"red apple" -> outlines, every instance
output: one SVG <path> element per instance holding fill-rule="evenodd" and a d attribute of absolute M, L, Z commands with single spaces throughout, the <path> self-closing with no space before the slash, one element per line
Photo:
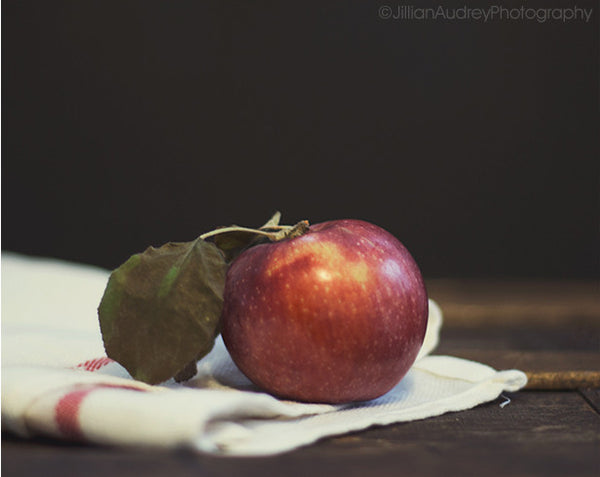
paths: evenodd
<path fill-rule="evenodd" d="M 423 342 L 427 323 L 428 309 L 427 293 L 417 265 L 405 247 L 390 233 L 372 224 L 357 220 L 337 220 L 314 225 L 302 236 L 273 243 L 258 245 L 247 250 L 234 261 L 227 273 L 222 318 L 222 336 L 233 361 L 252 382 L 270 393 L 285 398 L 310 402 L 338 403 L 373 399 L 386 393 L 402 379 L 412 365 Z"/>

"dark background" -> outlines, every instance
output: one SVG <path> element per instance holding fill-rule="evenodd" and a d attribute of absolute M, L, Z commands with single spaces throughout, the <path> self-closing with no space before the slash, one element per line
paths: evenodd
<path fill-rule="evenodd" d="M 286 224 L 302 219 L 363 218 L 390 230 L 411 250 L 426 277 L 450 276 L 599 277 L 599 37 L 597 1 L 576 1 L 579 7 L 595 8 L 591 21 L 497 21 L 407 21 L 379 19 L 378 7 L 400 3 L 381 1 L 258 1 L 236 0 L 153 2 L 109 1 L 2 1 L 2 249 L 51 256 L 113 268 L 149 244 L 188 240 L 221 224 L 259 225 L 276 209 L 282 210 Z M 528 2 L 526 6 L 574 6 L 573 2 Z M 464 2 L 431 2 L 425 6 L 462 6 Z M 506 8 L 526 4 L 506 1 Z"/>

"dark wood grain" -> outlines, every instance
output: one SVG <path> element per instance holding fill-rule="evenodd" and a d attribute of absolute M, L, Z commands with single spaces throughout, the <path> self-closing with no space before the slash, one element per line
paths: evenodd
<path fill-rule="evenodd" d="M 313 476 L 453 476 L 564 476 L 583 477 L 600 475 L 600 389 L 595 385 L 577 390 L 578 382 L 572 382 L 564 391 L 530 390 L 503 395 L 497 400 L 467 411 L 448 414 L 430 419 L 376 428 L 328 439 L 283 455 L 265 458 L 220 458 L 179 451 L 164 451 L 100 447 L 68 444 L 44 439 L 24 440 L 3 434 L 2 444 L 2 469 L 9 476 L 54 476 L 119 477 L 128 475 L 159 476 Z M 600 314 L 596 282 L 467 281 L 436 280 L 428 282 L 430 295 L 443 307 L 445 319 L 440 346 L 436 352 L 476 360 L 500 369 L 516 368 L 524 370 L 532 377 L 550 373 L 565 378 L 574 372 L 587 373 L 595 379 L 600 368 Z"/>
<path fill-rule="evenodd" d="M 600 414 L 600 388 L 596 387 L 591 389 L 581 389 L 579 390 L 581 394 L 584 398 L 596 411 L 596 412 Z"/>
<path fill-rule="evenodd" d="M 444 313 L 444 327 L 440 346 L 436 352 L 484 362 L 498 369 L 522 369 L 528 376 L 528 389 L 572 389 L 600 387 L 600 287 L 597 281 L 453 280 L 438 279 L 427 281 L 429 295 L 440 303 Z"/>
<path fill-rule="evenodd" d="M 534 324 L 546 327 L 567 322 L 574 326 L 585 324 L 598 330 L 600 326 L 600 282 L 592 280 L 588 281 L 526 280 L 499 280 L 471 279 L 467 280 L 434 279 L 425 281 L 430 296 L 442 306 L 447 323 L 470 327 L 477 323 L 521 326 Z"/>

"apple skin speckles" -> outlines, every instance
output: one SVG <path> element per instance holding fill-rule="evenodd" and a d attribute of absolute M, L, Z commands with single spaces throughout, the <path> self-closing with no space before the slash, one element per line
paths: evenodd
<path fill-rule="evenodd" d="M 281 397 L 303 401 L 335 403 L 368 400 L 381 396 L 400 381 L 413 363 L 422 344 L 427 322 L 427 295 L 418 266 L 403 245 L 389 233 L 373 224 L 356 220 L 340 220 L 313 225 L 305 235 L 275 243 L 258 245 L 247 250 L 234 261 L 227 274 L 222 319 L 222 332 L 225 343 L 234 361 L 250 380 L 267 391 Z"/>

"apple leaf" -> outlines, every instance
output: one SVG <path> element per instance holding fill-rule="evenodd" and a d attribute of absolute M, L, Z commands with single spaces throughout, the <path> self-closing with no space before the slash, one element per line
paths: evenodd
<path fill-rule="evenodd" d="M 223 254 L 216 245 L 199 238 L 191 242 L 179 243 L 168 243 L 158 248 L 150 247 L 143 253 L 134 255 L 111 274 L 98 310 L 100 326 L 107 355 L 125 367 L 133 378 L 151 384 L 158 384 L 172 377 L 181 380 L 192 378 L 196 371 L 195 363 L 210 351 L 218 334 L 227 264 Z"/>
<path fill-rule="evenodd" d="M 214 244 L 224 253 L 226 261 L 230 263 L 248 247 L 267 241 L 267 239 L 252 232 L 240 231 L 222 233 L 214 237 Z"/>
<path fill-rule="evenodd" d="M 268 241 L 264 236 L 257 235 L 255 232 L 238 230 L 214 236 L 213 240 L 216 246 L 224 252 L 227 262 L 231 262 L 246 249 L 252 246 Z M 281 214 L 278 210 L 264 225 L 260 227 L 260 230 L 264 230 L 277 229 L 280 222 Z M 237 226 L 229 226 L 234 228 Z"/>

